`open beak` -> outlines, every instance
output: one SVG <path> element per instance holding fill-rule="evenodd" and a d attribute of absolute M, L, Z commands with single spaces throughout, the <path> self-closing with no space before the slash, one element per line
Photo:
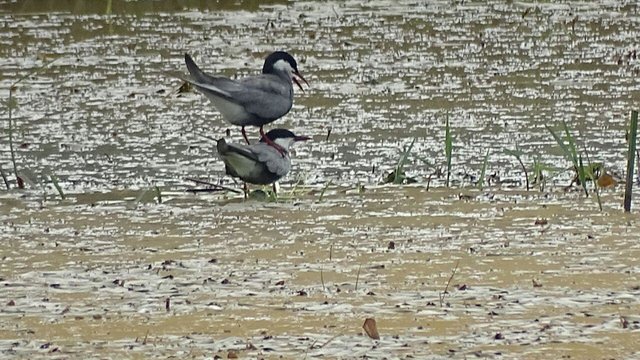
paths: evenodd
<path fill-rule="evenodd" d="M 300 73 L 296 70 L 293 74 L 295 75 L 293 78 L 293 80 L 300 89 L 301 91 L 305 91 L 304 90 L 301 84 L 298 79 L 298 78 L 304 82 L 308 87 L 309 85 L 309 84 Z"/>
<path fill-rule="evenodd" d="M 310 137 L 304 136 L 295 136 L 294 139 L 294 141 L 306 141 L 311 139 Z"/>

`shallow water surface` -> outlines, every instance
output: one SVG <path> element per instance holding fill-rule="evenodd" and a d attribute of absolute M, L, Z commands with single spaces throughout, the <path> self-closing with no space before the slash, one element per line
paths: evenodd
<path fill-rule="evenodd" d="M 227 358 L 232 351 L 242 358 L 560 358 L 623 359 L 639 357 L 640 299 L 638 219 L 621 213 L 622 187 L 602 190 L 603 212 L 577 188 L 565 189 L 573 174 L 547 129 L 566 121 L 593 161 L 602 162 L 610 173 L 624 173 L 628 110 L 638 106 L 640 68 L 636 58 L 639 16 L 637 4 L 612 2 L 512 3 L 358 1 L 330 2 L 242 1 L 227 5 L 195 1 L 113 1 L 109 7 L 89 1 L 0 1 L 3 30 L 0 34 L 0 93 L 5 100 L 14 81 L 54 61 L 15 86 L 13 113 L 18 167 L 36 184 L 0 193 L 0 353 L 2 357 L 105 358 Z M 211 141 L 201 136 L 222 137 L 230 129 L 230 141 L 241 141 L 239 130 L 226 125 L 200 93 L 179 93 L 180 81 L 171 75 L 185 72 L 182 55 L 187 51 L 207 71 L 233 76 L 257 73 L 266 54 L 279 47 L 293 52 L 311 86 L 296 95 L 293 111 L 271 126 L 283 126 L 314 138 L 294 150 L 292 172 L 281 182 L 280 202 L 246 200 L 232 193 L 186 193 L 195 185 L 184 178 L 198 178 L 235 187 L 240 185 L 225 177 Z M 525 191 L 520 165 L 503 151 L 520 146 L 527 168 L 535 158 L 555 169 L 544 190 Z M 418 183 L 404 186 L 379 184 L 414 138 L 415 144 L 405 171 Z M 444 187 L 444 125 L 450 119 L 454 144 L 452 188 Z M 8 128 L 4 126 L 0 167 L 11 176 Z M 368 339 L 361 326 L 368 317 L 376 318 L 381 340 Z M 474 187 L 488 150 L 487 171 L 493 181 L 481 191 Z M 60 200 L 48 178 L 56 174 L 68 199 Z"/>
<path fill-rule="evenodd" d="M 107 194 L 80 195 L 74 200 L 29 209 L 29 199 L 2 198 L 3 208 L 16 215 L 2 224 L 6 237 L 2 266 L 3 303 L 1 337 L 4 354 L 46 353 L 54 349 L 67 356 L 90 351 L 107 356 L 223 355 L 232 350 L 248 357 L 382 357 L 386 355 L 424 357 L 494 356 L 499 353 L 512 358 L 546 356 L 559 357 L 624 358 L 638 352 L 632 335 L 639 330 L 638 247 L 633 217 L 620 216 L 617 210 L 593 212 L 593 203 L 576 195 L 555 195 L 508 191 L 466 191 L 464 199 L 446 190 L 425 191 L 422 187 L 376 187 L 359 194 L 334 190 L 319 204 L 316 197 L 302 196 L 295 202 L 265 204 L 261 202 L 221 202 L 217 196 L 186 196 L 182 193 L 166 194 L 163 204 L 141 204 L 135 209 L 108 200 Z M 360 327 L 366 317 L 375 317 L 383 339 L 374 342 L 363 335 Z M 441 305 L 441 295 L 456 265 L 457 269 Z M 616 194 L 606 194 L 603 201 L 616 201 Z M 621 318 L 628 319 L 628 328 L 621 327 Z M 535 225 L 539 219 L 548 219 L 547 224 Z"/>

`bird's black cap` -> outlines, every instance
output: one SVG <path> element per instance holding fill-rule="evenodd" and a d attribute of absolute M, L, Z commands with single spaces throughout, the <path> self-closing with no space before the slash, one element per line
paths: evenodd
<path fill-rule="evenodd" d="M 273 72 L 274 65 L 278 60 L 283 60 L 289 63 L 293 69 L 297 72 L 298 71 L 297 64 L 296 60 L 289 53 L 282 51 L 277 51 L 272 53 L 266 58 L 263 66 L 262 73 L 267 74 Z"/>
<path fill-rule="evenodd" d="M 280 128 L 276 128 L 269 131 L 264 135 L 273 141 L 277 139 L 288 138 L 292 138 L 296 141 L 300 141 L 309 140 L 310 138 L 306 136 L 300 136 L 295 134 L 289 130 Z M 265 139 L 261 137 L 260 142 L 265 142 Z"/>

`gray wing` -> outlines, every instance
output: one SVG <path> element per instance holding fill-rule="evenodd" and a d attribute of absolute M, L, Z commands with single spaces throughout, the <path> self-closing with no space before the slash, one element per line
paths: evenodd
<path fill-rule="evenodd" d="M 214 77 L 203 72 L 188 54 L 185 54 L 185 62 L 191 75 L 191 79 L 183 79 L 192 84 L 207 96 L 214 96 L 221 97 L 228 101 L 241 105 L 247 112 L 264 119 L 274 120 L 283 116 L 292 108 L 293 88 L 290 82 L 272 74 L 262 74 L 257 76 L 249 77 L 237 81 L 222 77 Z"/>
<path fill-rule="evenodd" d="M 250 146 L 251 150 L 260 162 L 264 164 L 269 171 L 281 177 L 285 176 L 290 171 L 291 167 L 290 156 L 289 158 L 288 152 L 284 157 L 273 147 L 264 143 L 260 143 Z"/>
<path fill-rule="evenodd" d="M 217 141 L 217 150 L 220 156 L 224 157 L 233 152 L 243 156 L 251 160 L 258 162 L 260 161 L 258 156 L 253 152 L 249 146 L 243 145 L 230 144 L 226 142 L 224 138 L 222 138 Z"/>

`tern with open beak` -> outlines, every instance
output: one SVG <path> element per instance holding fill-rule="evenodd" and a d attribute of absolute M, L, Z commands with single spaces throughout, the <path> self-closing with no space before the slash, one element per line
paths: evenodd
<path fill-rule="evenodd" d="M 249 143 L 245 130 L 245 126 L 256 126 L 260 128 L 260 136 L 268 144 L 274 147 L 284 156 L 284 149 L 265 135 L 263 126 L 276 120 L 289 112 L 293 103 L 293 81 L 302 90 L 302 86 L 299 80 L 308 83 L 298 70 L 296 61 L 289 53 L 282 51 L 277 51 L 272 53 L 266 58 L 260 75 L 247 77 L 237 80 L 233 80 L 225 77 L 208 75 L 200 69 L 189 55 L 185 53 L 185 62 L 191 77 L 184 80 L 191 84 L 209 99 L 227 122 L 242 127 L 242 133 L 248 145 Z"/>

